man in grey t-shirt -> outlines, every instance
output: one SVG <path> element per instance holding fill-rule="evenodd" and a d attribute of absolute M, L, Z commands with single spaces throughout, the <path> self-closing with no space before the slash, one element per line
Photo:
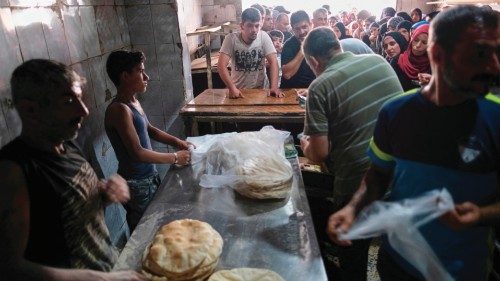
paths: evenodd
<path fill-rule="evenodd" d="M 278 64 L 276 51 L 269 35 L 264 32 L 260 31 L 260 22 L 261 16 L 259 11 L 254 8 L 249 8 L 244 10 L 241 16 L 243 21 L 240 24 L 241 32 L 228 34 L 225 39 L 220 50 L 220 54 L 218 62 L 218 72 L 229 90 L 229 98 L 236 98 L 243 97 L 241 93 L 240 89 L 245 88 L 265 88 L 269 84 L 266 72 L 266 58 L 269 65 L 270 71 L 270 94 L 280 98 L 284 95 L 278 90 Z M 231 73 L 230 75 L 227 67 L 230 60 L 231 64 Z"/>

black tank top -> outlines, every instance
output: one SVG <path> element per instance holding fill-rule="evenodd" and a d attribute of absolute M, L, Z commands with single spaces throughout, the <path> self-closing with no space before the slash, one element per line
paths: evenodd
<path fill-rule="evenodd" d="M 49 266 L 68 268 L 86 268 L 109 272 L 117 258 L 117 252 L 112 245 L 104 219 L 104 204 L 97 188 L 98 178 L 89 163 L 84 159 L 76 145 L 72 142 L 65 142 L 66 153 L 59 155 L 35 149 L 29 146 L 18 137 L 0 150 L 0 159 L 13 161 L 21 167 L 27 182 L 30 204 L 30 226 L 28 242 L 24 258 L 33 262 Z"/>
<path fill-rule="evenodd" d="M 137 180 L 147 178 L 155 174 L 156 172 L 156 165 L 151 163 L 146 163 L 137 161 L 132 158 L 129 153 L 117 131 L 113 128 L 106 127 L 105 130 L 114 150 L 119 163 L 118 164 L 118 173 L 127 180 Z M 149 122 L 146 116 L 141 114 L 135 107 L 127 103 L 123 103 L 131 109 L 133 116 L 133 124 L 140 141 L 140 145 L 145 149 L 152 150 L 150 138 L 147 130 Z"/>

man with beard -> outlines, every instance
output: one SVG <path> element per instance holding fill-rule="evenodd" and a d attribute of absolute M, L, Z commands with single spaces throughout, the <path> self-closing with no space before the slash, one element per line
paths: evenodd
<path fill-rule="evenodd" d="M 240 24 L 241 32 L 237 33 L 231 33 L 226 36 L 221 47 L 218 63 L 218 71 L 223 81 L 229 90 L 229 98 L 239 98 L 243 97 L 240 90 L 244 88 L 254 88 L 259 89 L 266 88 L 270 88 L 270 94 L 277 97 L 282 97 L 283 95 L 278 88 L 278 62 L 275 48 L 270 37 L 267 33 L 260 30 L 261 26 L 261 16 L 259 11 L 254 8 L 248 8 L 241 13 L 242 21 Z M 270 71 L 270 84 L 267 76 L 265 62 L 266 58 L 268 62 Z M 230 75 L 227 66 L 231 60 L 231 73 Z"/>
<path fill-rule="evenodd" d="M 300 10 L 291 14 L 290 19 L 294 36 L 285 42 L 281 55 L 282 71 L 282 77 L 280 87 L 284 89 L 289 88 L 307 88 L 316 77 L 306 61 L 302 49 L 302 43 L 311 29 L 312 29 L 312 24 L 308 15 L 305 11 Z"/>
<path fill-rule="evenodd" d="M 428 85 L 420 90 L 413 90 L 386 103 L 380 112 L 368 153 L 372 163 L 360 187 L 347 206 L 329 218 L 328 232 L 331 239 L 342 245 L 350 245 L 351 241 L 338 241 L 338 234 L 349 229 L 359 211 L 372 201 L 383 197 L 390 187 L 389 201 L 397 201 L 418 196 L 430 190 L 447 188 L 456 203 L 455 208 L 440 219 L 432 221 L 419 230 L 434 251 L 441 263 L 454 280 L 487 280 L 491 267 L 493 240 L 491 225 L 500 221 L 500 149 L 500 98 L 490 93 L 490 86 L 497 80 L 500 73 L 499 51 L 500 43 L 500 13 L 475 6 L 458 6 L 440 13 L 431 24 L 428 52 L 433 75 Z M 420 273 L 395 251 L 384 236 L 377 265 L 381 280 L 422 280 Z"/>
<path fill-rule="evenodd" d="M 22 122 L 22 134 L 0 150 L 0 279 L 6 280 L 146 280 L 136 272 L 128 271 L 106 273 L 111 270 L 118 255 L 112 245 L 104 219 L 104 207 L 107 202 L 126 202 L 129 198 L 128 186 L 121 177 L 115 176 L 106 182 L 99 180 L 91 166 L 84 158 L 74 142 L 82 122 L 89 112 L 83 101 L 83 92 L 84 80 L 68 67 L 60 63 L 41 59 L 26 61 L 14 71 L 11 79 L 12 97 Z"/>

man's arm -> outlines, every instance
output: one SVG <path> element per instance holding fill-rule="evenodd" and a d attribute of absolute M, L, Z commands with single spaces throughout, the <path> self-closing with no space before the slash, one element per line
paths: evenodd
<path fill-rule="evenodd" d="M 330 216 L 327 226 L 327 233 L 332 241 L 340 245 L 346 246 L 351 245 L 351 241 L 341 241 L 338 239 L 338 235 L 349 230 L 357 215 L 363 208 L 372 202 L 383 197 L 389 186 L 392 176 L 392 172 L 387 170 L 382 169 L 372 164 L 369 168 L 364 177 L 359 188 L 353 196 L 350 202 L 342 209 Z"/>
<path fill-rule="evenodd" d="M 132 113 L 128 107 L 120 103 L 112 103 L 106 112 L 105 120 L 106 126 L 110 126 L 117 131 L 123 144 L 126 148 L 128 153 L 135 161 L 147 163 L 175 163 L 176 157 L 177 154 L 177 163 L 184 165 L 188 164 L 190 157 L 189 151 L 180 151 L 176 154 L 172 153 L 163 153 L 143 148 L 140 143 L 139 137 L 133 124 Z"/>
<path fill-rule="evenodd" d="M 304 55 L 301 49 L 299 49 L 299 50 L 294 58 L 286 64 L 282 65 L 282 75 L 285 79 L 289 80 L 290 79 L 295 75 L 300 67 L 301 64 L 303 59 L 304 59 Z"/>
<path fill-rule="evenodd" d="M 469 227 L 476 225 L 491 225 L 500 224 L 500 172 L 497 178 L 497 191 L 496 202 L 489 205 L 484 206 L 480 207 L 475 204 L 470 202 L 466 202 L 459 204 L 455 204 L 455 209 L 445 214 L 441 218 L 443 222 L 449 226 L 454 229 L 461 229 Z"/>
<path fill-rule="evenodd" d="M 326 135 L 313 135 L 309 136 L 304 136 L 301 140 L 301 148 L 305 157 L 314 162 L 319 163 L 324 162 L 328 155 L 330 150 L 328 138 Z"/>
<path fill-rule="evenodd" d="M 229 97 L 232 98 L 236 98 L 243 97 L 239 89 L 236 87 L 231 78 L 229 72 L 227 68 L 228 65 L 230 60 L 230 56 L 228 54 L 220 52 L 219 55 L 218 63 L 217 68 L 220 76 L 223 81 L 228 89 L 229 89 Z M 236 66 L 232 66 L 233 68 Z"/>
<path fill-rule="evenodd" d="M 148 126 L 148 133 L 151 138 L 159 142 L 177 147 L 178 149 L 185 150 L 189 149 L 189 145 L 193 145 L 190 142 L 184 141 L 161 130 L 155 127 L 149 123 Z"/>
<path fill-rule="evenodd" d="M 0 275 L 2 279 L 15 281 L 28 280 L 36 281 L 37 280 L 96 280 L 146 280 L 144 277 L 133 271 L 126 271 L 111 273 L 106 273 L 89 270 L 82 270 L 60 269 L 39 265 L 24 259 L 24 252 L 28 241 L 30 217 L 29 215 L 30 207 L 29 197 L 25 178 L 19 166 L 13 162 L 5 161 L 0 161 L 0 177 L 1 181 L 0 192 Z"/>
<path fill-rule="evenodd" d="M 283 93 L 278 89 L 278 75 L 279 69 L 277 57 L 276 53 L 272 53 L 268 55 L 267 54 L 266 58 L 270 66 L 270 86 L 271 84 L 270 90 L 270 94 L 275 96 L 278 97 L 283 97 Z"/>

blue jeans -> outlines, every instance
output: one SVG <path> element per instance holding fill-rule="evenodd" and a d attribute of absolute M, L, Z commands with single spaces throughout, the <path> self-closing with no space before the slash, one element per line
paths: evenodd
<path fill-rule="evenodd" d="M 156 173 L 148 178 L 137 180 L 128 180 L 127 182 L 129 186 L 130 194 L 130 199 L 124 206 L 127 212 L 127 221 L 131 234 L 137 225 L 147 207 L 154 196 L 161 182 L 159 175 Z"/>

